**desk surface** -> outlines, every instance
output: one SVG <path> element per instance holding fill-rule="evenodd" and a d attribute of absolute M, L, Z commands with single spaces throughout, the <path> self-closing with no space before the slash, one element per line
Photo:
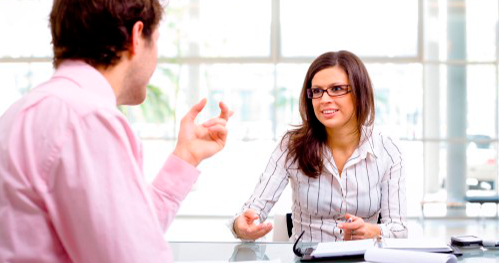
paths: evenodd
<path fill-rule="evenodd" d="M 301 262 L 293 253 L 292 251 L 293 243 L 260 242 L 252 243 L 230 242 L 170 242 L 170 248 L 172 249 L 173 257 L 175 262 L 192 261 L 210 261 L 214 262 L 243 261 L 253 261 L 251 260 L 265 261 L 270 260 L 284 262 Z M 458 262 L 468 262 L 472 263 L 491 262 L 499 262 L 499 250 L 470 249 L 462 250 L 464 256 L 458 257 Z M 364 262 L 362 258 L 357 259 L 343 260 L 335 260 L 335 262 Z"/>

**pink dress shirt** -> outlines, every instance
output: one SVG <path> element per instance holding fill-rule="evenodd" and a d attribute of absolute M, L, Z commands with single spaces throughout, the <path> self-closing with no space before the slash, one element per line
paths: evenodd
<path fill-rule="evenodd" d="M 17 102 L 0 118 L 0 262 L 168 262 L 172 260 L 168 246 L 162 235 L 172 221 L 180 205 L 199 175 L 199 170 L 173 155 L 168 158 L 152 184 L 148 185 L 143 174 L 141 145 L 123 115 L 117 110 L 114 92 L 104 77 L 92 67 L 80 61 L 66 61 L 60 65 L 52 78 L 32 91 Z"/>

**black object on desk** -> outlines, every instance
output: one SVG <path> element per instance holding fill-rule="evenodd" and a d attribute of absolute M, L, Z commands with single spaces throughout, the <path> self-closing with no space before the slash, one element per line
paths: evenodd
<path fill-rule="evenodd" d="M 295 242 L 293 246 L 293 251 L 296 256 L 302 259 L 302 258 L 306 257 L 308 259 L 312 259 L 311 256 L 313 249 L 312 247 L 309 247 L 303 250 L 302 248 L 298 247 L 299 242 L 304 234 L 305 232 L 306 231 L 302 231 L 302 232 L 299 236 Z"/>
<path fill-rule="evenodd" d="M 464 247 L 477 247 L 482 246 L 482 239 L 479 238 L 473 235 L 461 235 L 459 236 L 452 236 L 451 239 L 451 245 L 455 246 Z"/>

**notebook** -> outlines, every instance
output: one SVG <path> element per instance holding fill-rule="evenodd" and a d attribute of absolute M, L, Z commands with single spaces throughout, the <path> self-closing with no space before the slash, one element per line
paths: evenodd
<path fill-rule="evenodd" d="M 368 249 L 371 249 L 377 247 L 388 252 L 395 251 L 431 252 L 438 253 L 454 253 L 453 249 L 445 243 L 436 239 L 383 239 L 382 243 L 378 243 L 373 239 L 364 239 L 366 240 L 361 240 L 337 242 L 326 242 L 318 243 L 316 247 L 312 247 L 305 249 L 305 253 L 298 253 L 295 248 L 298 242 L 294 245 L 294 253 L 301 258 L 302 261 L 308 261 L 322 259 L 344 257 L 362 257 Z"/>
<path fill-rule="evenodd" d="M 383 248 L 389 249 L 393 249 L 406 250 L 427 252 L 442 253 L 450 253 L 454 251 L 450 246 L 438 239 L 391 239 L 387 238 L 383 240 L 385 243 Z"/>
<path fill-rule="evenodd" d="M 405 250 L 397 249 L 391 249 L 373 248 L 373 247 L 366 250 L 364 257 L 364 261 L 375 263 L 398 263 L 402 262 L 409 263 L 457 263 L 457 257 L 450 253 L 430 253 L 418 251 Z"/>
<path fill-rule="evenodd" d="M 364 239 L 366 240 L 361 240 L 338 242 L 327 242 L 319 243 L 315 250 L 310 255 L 315 258 L 334 257 L 345 257 L 350 256 L 363 255 L 368 248 L 373 247 L 374 241 L 370 239 Z"/>

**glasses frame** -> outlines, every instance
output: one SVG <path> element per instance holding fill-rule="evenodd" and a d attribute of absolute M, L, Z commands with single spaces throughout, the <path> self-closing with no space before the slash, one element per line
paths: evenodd
<path fill-rule="evenodd" d="M 352 90 L 353 89 L 349 89 L 350 85 L 351 84 L 342 84 L 340 85 L 333 85 L 327 88 L 328 89 L 314 88 L 321 90 L 321 95 L 315 98 L 311 88 L 308 88 L 306 91 L 308 100 L 309 99 L 318 99 L 322 98 L 325 92 L 331 97 L 340 97 L 345 95 L 351 92 Z M 345 86 L 345 93 L 334 95 L 330 94 L 330 90 L 336 87 L 340 87 L 344 88 Z"/>

